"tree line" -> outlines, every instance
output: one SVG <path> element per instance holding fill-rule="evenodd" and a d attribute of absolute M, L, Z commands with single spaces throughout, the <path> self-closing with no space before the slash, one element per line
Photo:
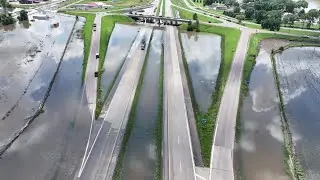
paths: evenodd
<path fill-rule="evenodd" d="M 3 9 L 3 14 L 0 14 L 0 24 L 5 25 L 7 25 L 15 23 L 16 21 L 12 16 L 12 15 L 8 13 L 7 9 L 9 8 L 10 9 L 12 8 L 11 4 L 10 4 L 5 0 L 0 0 L 0 4 Z M 18 15 L 18 20 L 21 21 L 26 21 L 28 20 L 28 16 L 27 11 L 23 10 L 21 10 L 20 13 L 19 17 Z"/>
<path fill-rule="evenodd" d="M 320 18 L 320 10 L 312 9 L 307 12 L 305 9 L 308 8 L 308 2 L 304 0 L 292 1 L 294 0 L 243 0 L 241 5 L 237 2 L 233 2 L 231 6 L 233 10 L 228 10 L 224 11 L 224 14 L 231 17 L 237 18 L 240 22 L 245 19 L 249 20 L 253 20 L 257 23 L 262 25 L 260 26 L 265 29 L 269 29 L 273 31 L 279 31 L 281 24 L 293 26 L 296 21 L 301 21 L 303 27 L 310 28 L 315 21 Z M 319 27 L 320 30 L 320 21 L 318 21 Z"/>

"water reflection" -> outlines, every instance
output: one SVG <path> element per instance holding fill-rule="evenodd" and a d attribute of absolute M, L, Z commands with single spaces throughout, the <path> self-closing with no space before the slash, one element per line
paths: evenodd
<path fill-rule="evenodd" d="M 221 58 L 221 46 L 220 48 L 221 41 L 221 37 L 214 35 L 209 35 L 194 33 L 182 33 L 181 36 L 183 48 L 192 82 L 193 90 L 197 104 L 201 112 L 206 112 L 210 105 L 212 101 L 211 96 L 214 91 L 215 87 L 216 79 L 218 75 L 220 66 Z"/>
<path fill-rule="evenodd" d="M 307 174 L 306 180 L 318 180 L 320 177 L 320 155 L 319 157 L 320 149 L 320 110 L 319 112 L 320 98 L 320 48 L 306 47 L 301 48 L 291 48 L 276 56 L 277 68 L 284 101 L 285 103 L 285 112 L 290 125 L 290 129 L 293 133 L 296 146 L 296 151 Z"/>
<path fill-rule="evenodd" d="M 102 94 L 106 96 L 106 93 L 111 87 L 113 81 L 118 71 L 125 59 L 138 32 L 138 27 L 134 26 L 124 25 L 120 24 L 116 24 L 114 28 L 111 36 L 109 42 L 105 60 L 103 65 L 104 69 L 101 80 L 101 84 Z"/>
<path fill-rule="evenodd" d="M 282 180 L 289 180 L 284 171 L 284 161 L 282 145 L 283 145 L 283 136 L 281 128 L 280 113 L 278 106 L 278 102 L 277 91 L 273 76 L 272 63 L 271 65 L 270 53 L 265 50 L 263 45 L 256 60 L 256 64 L 250 77 L 249 94 L 243 101 L 240 118 L 243 125 L 242 126 L 241 138 L 239 143 L 239 147 L 236 152 L 238 169 L 240 169 L 245 180 L 269 180 L 273 179 Z"/>
<path fill-rule="evenodd" d="M 66 180 L 73 179 L 75 174 L 82 159 L 90 126 L 90 116 L 86 103 L 81 103 L 82 83 L 81 76 L 83 57 L 83 51 L 78 49 L 83 49 L 83 40 L 78 38 L 78 34 L 75 34 L 72 38 L 70 45 L 67 50 L 61 65 L 60 70 L 56 78 L 48 99 L 45 105 L 45 110 L 12 145 L 0 161 L 0 179 L 53 179 Z M 42 83 L 38 83 L 31 87 L 30 92 L 24 99 L 31 98 L 31 94 L 35 94 L 38 99 L 38 91 L 43 89 Z M 79 21 L 75 29 L 81 29 L 84 23 Z M 23 99 L 21 106 L 25 106 L 29 102 Z M 51 62 L 56 62 L 52 58 Z M 10 122 L 6 120 L 1 122 Z M 12 170 L 17 168 L 18 171 Z"/>
<path fill-rule="evenodd" d="M 51 29 L 51 21 L 36 21 L 27 29 L 18 24 L 13 31 L 6 31 L 0 30 L 1 35 L 3 39 L 0 44 L 0 62 L 1 60 L 0 73 L 1 80 L 0 89 L 0 118 L 5 121 L 0 122 L 0 142 L 3 142 L 15 132 L 23 126 L 25 117 L 30 115 L 38 105 L 39 101 L 46 91 L 55 71 L 58 63 L 60 59 L 67 40 L 73 26 L 74 18 L 61 17 L 58 15 L 52 19 L 59 19 L 61 24 L 59 28 Z"/>
<path fill-rule="evenodd" d="M 157 115 L 158 115 L 159 75 L 161 55 L 161 48 L 162 36 L 163 32 L 159 30 L 154 30 L 153 38 L 152 38 L 150 50 L 147 64 L 146 73 L 144 77 L 142 88 L 140 94 L 136 111 L 135 119 L 135 123 L 131 134 L 128 143 L 128 147 L 126 151 L 124 162 L 123 177 L 122 179 L 129 180 L 154 179 L 154 175 L 156 170 L 156 138 L 155 134 Z"/>

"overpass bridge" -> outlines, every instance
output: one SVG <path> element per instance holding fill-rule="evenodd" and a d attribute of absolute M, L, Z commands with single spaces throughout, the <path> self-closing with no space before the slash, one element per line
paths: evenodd
<path fill-rule="evenodd" d="M 131 19 L 137 20 L 139 19 L 144 21 L 147 22 L 152 22 L 152 23 L 156 22 L 161 23 L 159 22 L 164 22 L 164 24 L 178 25 L 180 23 L 190 23 L 193 21 L 186 19 L 176 18 L 170 17 L 154 16 L 150 15 L 134 14 L 127 14 L 127 16 L 133 18 Z"/>

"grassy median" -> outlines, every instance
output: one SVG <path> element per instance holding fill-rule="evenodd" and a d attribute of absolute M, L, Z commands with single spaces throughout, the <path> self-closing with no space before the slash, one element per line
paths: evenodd
<path fill-rule="evenodd" d="M 182 9 L 183 8 L 176 7 L 172 7 L 176 10 L 179 11 L 179 14 L 181 18 L 186 19 L 193 19 L 193 15 L 196 14 L 190 10 L 190 11 Z M 198 20 L 204 22 L 209 22 L 209 21 L 213 23 L 220 23 L 222 22 L 214 18 L 209 17 L 199 14 L 197 14 Z"/>
<path fill-rule="evenodd" d="M 195 105 L 197 103 L 193 103 L 197 121 L 197 128 L 200 140 L 202 154 L 205 166 L 210 166 L 210 160 L 212 143 L 216 120 L 220 104 L 221 99 L 223 92 L 231 67 L 233 60 L 234 55 L 236 50 L 240 35 L 240 31 L 238 29 L 200 24 L 200 32 L 213 33 L 221 36 L 222 38 L 221 42 L 222 58 L 220 65 L 219 74 L 217 78 L 216 84 L 215 91 L 212 95 L 213 100 L 207 112 L 208 113 L 201 113 Z M 187 25 L 183 24 L 179 29 L 183 31 L 187 29 Z M 190 80 L 190 77 L 188 77 L 189 88 L 192 95 L 192 88 Z M 207 119 L 206 123 L 202 124 L 201 119 Z M 186 66 L 186 72 L 188 76 L 188 69 Z"/>

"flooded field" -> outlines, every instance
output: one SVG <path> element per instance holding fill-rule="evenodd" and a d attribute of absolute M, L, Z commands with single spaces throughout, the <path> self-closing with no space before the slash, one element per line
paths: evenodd
<path fill-rule="evenodd" d="M 136 110 L 134 126 L 129 139 L 127 148 L 124 160 L 123 174 L 122 179 L 129 180 L 154 179 L 156 168 L 156 128 L 158 111 L 159 91 L 159 79 L 161 55 L 161 50 L 162 36 L 163 32 L 160 30 L 154 30 L 153 37 L 150 45 L 151 45 L 147 64 L 142 86 Z"/>
<path fill-rule="evenodd" d="M 106 56 L 103 67 L 103 71 L 104 71 L 102 75 L 101 82 L 102 95 L 105 96 L 108 92 L 112 86 L 114 79 L 118 73 L 122 64 L 123 64 L 126 57 L 136 36 L 137 36 L 139 28 L 137 26 L 133 26 L 120 24 L 116 24 L 110 38 L 107 50 Z"/>
<path fill-rule="evenodd" d="M 0 123 L 0 144 L 2 144 L 15 132 L 22 127 L 25 122 L 25 118 L 33 113 L 35 109 L 43 98 L 46 91 L 56 69 L 69 35 L 73 26 L 74 18 L 62 17 L 57 16 L 54 20 L 44 21 L 38 21 L 32 22 L 28 29 L 18 24 L 10 31 L 1 31 L 0 54 L 1 65 L 0 70 L 0 117 L 2 120 Z M 60 21 L 60 28 L 51 28 L 51 22 Z"/>
<path fill-rule="evenodd" d="M 211 104 L 212 100 L 211 98 L 215 88 L 216 81 L 219 71 L 221 59 L 221 37 L 216 35 L 199 34 L 193 33 L 181 33 L 181 37 L 183 49 L 188 66 L 189 72 L 191 79 L 195 98 L 200 111 L 206 112 Z"/>
<path fill-rule="evenodd" d="M 83 57 L 83 51 L 78 51 L 83 48 L 83 41 L 80 32 L 84 24 L 82 21 L 77 23 L 69 45 L 66 52 L 44 108 L 44 112 L 37 117 L 28 127 L 25 132 L 18 137 L 2 156 L 0 160 L 0 179 L 56 179 L 67 180 L 72 179 L 75 173 L 83 155 L 90 126 L 90 114 L 85 99 L 81 100 L 81 96 L 83 91 L 81 78 Z M 32 82 L 26 93 L 22 98 L 17 108 L 4 120 L 0 122 L 1 132 L 1 139 L 5 138 L 4 130 L 13 132 L 26 122 L 24 118 L 30 114 L 32 109 L 42 100 L 51 79 L 61 57 L 61 53 L 72 27 L 74 18 L 60 21 L 60 27 L 57 29 L 42 28 L 49 26 L 49 22 L 43 21 L 35 22 L 36 26 L 42 30 L 36 29 L 25 36 L 20 37 L 24 43 L 34 40 L 32 33 L 44 33 L 43 37 L 48 38 L 48 40 L 44 40 L 41 52 L 35 55 L 31 64 L 23 63 L 25 61 L 23 52 L 30 50 L 21 46 L 21 53 L 12 53 L 16 55 L 6 62 L 6 68 L 0 72 L 7 71 L 11 72 L 12 76 L 5 76 L 4 80 L 11 77 L 14 82 L 6 83 L 2 90 L 7 90 L 6 88 L 16 89 L 16 96 L 20 95 L 17 90 L 24 91 L 28 82 L 27 75 L 23 79 L 21 74 L 28 73 L 35 74 L 35 78 Z M 15 31 L 20 29 L 16 28 L 11 35 L 6 34 L 7 44 L 11 46 L 13 52 L 14 50 L 14 43 L 8 39 L 18 36 Z M 9 102 L 15 102 L 16 97 L 12 96 Z M 40 45 L 39 41 L 35 41 L 33 46 Z M 17 122 L 14 127 L 10 122 Z M 20 66 L 17 64 L 24 59 Z M 38 68 L 40 72 L 35 72 Z M 1 105 L 6 104 L 2 101 Z M 2 45 L 6 41 L 2 41 Z M 9 58 L 9 54 L 5 55 Z M 19 117 L 15 119 L 12 117 Z"/>
<path fill-rule="evenodd" d="M 320 105 L 320 48 L 308 47 L 297 47 L 286 50 L 282 53 L 276 55 L 276 65 L 283 97 L 286 116 L 290 126 L 290 129 L 294 136 L 293 139 L 295 143 L 297 153 L 300 159 L 301 163 L 307 174 L 306 179 L 309 180 L 320 180 L 320 174 L 320 113 L 319 109 Z"/>
<path fill-rule="evenodd" d="M 280 44 L 283 42 L 272 40 L 266 40 L 262 42 L 260 51 L 256 59 L 256 64 L 251 74 L 249 86 L 249 91 L 248 96 L 244 98 L 240 113 L 240 119 L 242 123 L 242 129 L 240 141 L 237 145 L 236 160 L 237 167 L 245 180 L 269 180 L 273 179 L 282 180 L 289 180 L 289 177 L 285 173 L 285 168 L 283 148 L 283 134 L 281 128 L 280 113 L 278 104 L 279 102 L 278 93 L 273 74 L 272 64 L 270 56 L 270 44 Z"/>

